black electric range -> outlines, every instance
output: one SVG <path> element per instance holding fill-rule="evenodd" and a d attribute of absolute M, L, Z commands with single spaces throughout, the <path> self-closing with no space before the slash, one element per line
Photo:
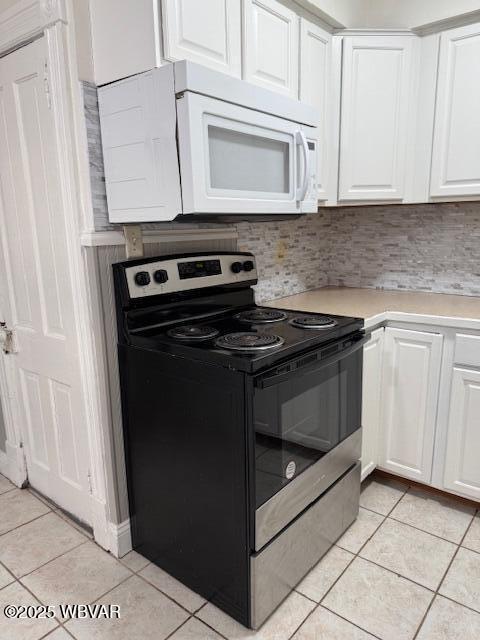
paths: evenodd
<path fill-rule="evenodd" d="M 257 281 L 256 260 L 250 253 L 205 253 L 135 259 L 113 265 L 117 308 L 120 376 L 133 545 L 138 551 L 247 626 L 257 628 L 353 520 L 358 511 L 363 345 L 366 340 L 361 319 L 256 306 L 253 287 Z M 278 565 L 273 573 L 268 566 Z"/>

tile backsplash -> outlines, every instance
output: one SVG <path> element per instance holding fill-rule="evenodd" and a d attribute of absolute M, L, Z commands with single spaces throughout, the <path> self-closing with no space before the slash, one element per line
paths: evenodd
<path fill-rule="evenodd" d="M 260 276 L 256 291 L 259 302 L 327 285 L 425 291 L 480 296 L 480 202 L 464 202 L 420 205 L 382 205 L 325 209 L 293 220 L 236 224 L 239 249 L 251 251 L 256 255 Z M 116 228 L 108 222 L 96 86 L 83 82 L 84 105 L 88 142 L 92 196 L 96 231 Z M 143 225 L 148 228 L 179 228 L 179 223 Z M 182 223 L 181 228 L 204 228 L 218 225 L 205 224 L 197 225 Z"/>
<path fill-rule="evenodd" d="M 394 290 L 412 290 L 469 295 L 480 295 L 480 202 L 463 202 L 413 205 L 401 205 L 339 208 L 331 211 L 328 239 L 329 253 L 328 282 L 332 285 L 378 288 Z"/>

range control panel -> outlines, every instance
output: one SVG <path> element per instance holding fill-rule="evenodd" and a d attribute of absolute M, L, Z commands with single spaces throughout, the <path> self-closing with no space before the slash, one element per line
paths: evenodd
<path fill-rule="evenodd" d="M 156 260 L 125 267 L 125 271 L 130 298 L 138 298 L 214 286 L 243 282 L 257 279 L 256 265 L 254 257 L 248 254 L 237 254 L 233 253 L 222 255 L 193 255 L 180 258 L 160 258 Z"/>

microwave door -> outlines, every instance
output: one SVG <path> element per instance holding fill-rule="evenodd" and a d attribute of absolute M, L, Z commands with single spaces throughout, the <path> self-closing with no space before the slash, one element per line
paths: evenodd
<path fill-rule="evenodd" d="M 306 151 L 300 125 L 274 116 L 197 94 L 186 92 L 177 102 L 178 135 L 182 185 L 183 211 L 190 214 L 224 213 L 229 214 L 301 213 L 301 202 L 298 197 L 302 171 L 299 166 L 299 147 Z"/>

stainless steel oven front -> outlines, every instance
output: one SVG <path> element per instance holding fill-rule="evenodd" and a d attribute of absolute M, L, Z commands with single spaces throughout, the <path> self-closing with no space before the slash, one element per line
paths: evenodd
<path fill-rule="evenodd" d="M 260 550 L 355 464 L 361 455 L 361 413 L 363 346 L 367 339 L 363 333 L 357 332 L 280 365 L 257 376 L 254 383 L 253 410 L 255 434 L 255 496 L 256 506 L 255 529 L 255 551 Z"/>

